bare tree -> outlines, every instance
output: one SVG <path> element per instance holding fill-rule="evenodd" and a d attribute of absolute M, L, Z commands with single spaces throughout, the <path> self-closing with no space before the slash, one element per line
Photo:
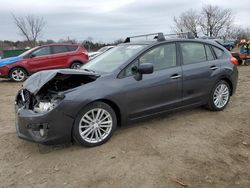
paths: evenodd
<path fill-rule="evenodd" d="M 223 9 L 217 6 L 210 5 L 206 5 L 202 7 L 201 15 L 200 20 L 200 24 L 199 22 L 202 32 L 206 35 L 212 37 L 212 36 L 217 37 L 223 29 L 224 29 L 231 26 L 233 21 L 232 11 L 229 9 Z"/>
<path fill-rule="evenodd" d="M 88 36 L 86 40 L 87 41 L 93 42 L 93 37 L 89 36 Z"/>
<path fill-rule="evenodd" d="M 16 15 L 12 14 L 13 19 L 15 24 L 19 30 L 21 35 L 24 36 L 31 45 L 35 46 L 36 43 L 38 38 L 40 37 L 43 30 L 46 24 L 45 20 L 41 17 L 36 16 L 32 15 L 28 15 L 23 17 L 17 17 Z"/>
<path fill-rule="evenodd" d="M 228 26 L 222 31 L 220 36 L 224 39 L 237 39 L 242 38 L 242 34 L 243 36 L 246 32 L 243 28 L 238 26 L 234 26 L 230 25 L 231 26 Z"/>
<path fill-rule="evenodd" d="M 175 17 L 173 18 L 175 26 L 176 33 L 177 32 L 187 32 L 189 31 L 193 33 L 195 37 L 198 37 L 199 18 L 199 15 L 192 9 L 191 9 L 187 11 L 182 13 L 179 17 Z"/>
<path fill-rule="evenodd" d="M 124 39 L 121 38 L 116 40 L 112 43 L 115 45 L 116 45 L 120 44 L 124 42 Z"/>

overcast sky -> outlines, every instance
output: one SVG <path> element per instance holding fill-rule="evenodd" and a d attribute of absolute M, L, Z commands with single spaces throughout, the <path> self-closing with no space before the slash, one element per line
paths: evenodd
<path fill-rule="evenodd" d="M 47 23 L 41 39 L 52 39 L 54 40 L 70 38 L 79 40 L 83 40 L 90 36 L 96 41 L 109 42 L 130 35 L 140 34 L 154 32 L 170 32 L 173 24 L 172 20 L 173 16 L 177 16 L 182 12 L 191 8 L 198 11 L 204 4 L 211 4 L 220 6 L 223 8 L 229 8 L 233 10 L 235 20 L 235 24 L 250 28 L 250 0 L 177 0 L 90 0 L 4 0 L 0 0 L 0 40 L 23 40 L 22 36 L 19 35 L 11 16 L 11 12 L 18 16 L 32 14 L 44 17 Z"/>

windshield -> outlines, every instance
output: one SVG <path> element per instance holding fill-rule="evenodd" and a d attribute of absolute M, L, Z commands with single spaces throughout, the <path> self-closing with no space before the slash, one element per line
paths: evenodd
<path fill-rule="evenodd" d="M 19 57 L 23 57 L 27 55 L 31 52 L 40 47 L 34 47 L 36 48 L 32 48 L 26 51 L 19 55 Z"/>
<path fill-rule="evenodd" d="M 87 69 L 98 72 L 109 73 L 113 71 L 128 60 L 134 55 L 143 49 L 147 45 L 122 45 L 113 48 L 101 55 L 92 60 L 88 63 L 82 66 L 81 69 Z"/>

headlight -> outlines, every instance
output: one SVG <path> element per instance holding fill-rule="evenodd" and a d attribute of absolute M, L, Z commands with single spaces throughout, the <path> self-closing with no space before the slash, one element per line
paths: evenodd
<path fill-rule="evenodd" d="M 34 107 L 34 112 L 38 113 L 47 112 L 51 111 L 52 110 L 63 100 L 64 96 L 57 96 L 56 100 L 55 98 L 50 100 L 51 101 L 41 101 L 37 103 Z"/>
<path fill-rule="evenodd" d="M 39 95 L 36 99 L 36 101 L 37 101 L 33 108 L 34 112 L 39 113 L 48 112 L 52 110 L 64 99 L 65 95 L 61 93 L 56 93 L 58 94 L 49 94 L 44 96 L 40 98 Z"/>
<path fill-rule="evenodd" d="M 58 103 L 54 102 L 39 102 L 37 106 L 35 108 L 34 106 L 34 111 L 39 113 L 40 112 L 46 112 L 50 111 L 55 108 Z"/>

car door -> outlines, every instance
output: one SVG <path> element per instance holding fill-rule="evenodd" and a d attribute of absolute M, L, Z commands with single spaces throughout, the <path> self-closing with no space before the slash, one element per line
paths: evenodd
<path fill-rule="evenodd" d="M 170 43 L 158 46 L 146 52 L 133 63 L 128 66 L 123 72 L 124 76 L 120 81 L 122 86 L 124 89 L 123 96 L 126 100 L 126 106 L 129 119 L 135 119 L 139 117 L 145 116 L 178 107 L 181 103 L 181 78 L 182 72 L 181 68 L 178 64 L 176 52 L 176 47 L 175 43 Z M 151 74 L 144 74 L 142 80 L 138 81 L 134 78 L 133 71 L 134 67 L 144 63 L 152 63 L 154 67 L 154 72 Z"/>
<path fill-rule="evenodd" d="M 218 71 L 220 67 L 218 62 L 216 61 L 214 56 L 209 45 L 204 45 L 203 43 L 193 42 L 179 42 L 182 59 L 183 81 L 183 105 L 197 104 L 204 103 L 207 99 L 212 88 L 217 78 L 215 73 Z"/>
<path fill-rule="evenodd" d="M 38 71 L 50 69 L 50 60 L 51 50 L 50 46 L 44 46 L 46 47 L 42 47 L 35 50 L 29 55 L 27 59 L 27 63 L 29 68 L 29 71 L 33 73 Z"/>
<path fill-rule="evenodd" d="M 68 61 L 69 57 L 70 59 L 70 54 L 73 52 L 69 52 L 69 50 L 66 45 L 53 45 L 52 48 L 52 54 L 50 64 L 51 62 L 51 67 L 54 68 L 69 68 Z"/>

